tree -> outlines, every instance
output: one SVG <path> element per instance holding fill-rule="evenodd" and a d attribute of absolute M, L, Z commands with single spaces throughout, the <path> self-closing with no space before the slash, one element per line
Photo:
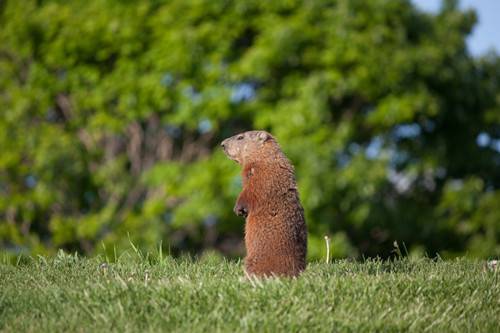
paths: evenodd
<path fill-rule="evenodd" d="M 226 253 L 241 254 L 242 220 L 234 216 L 231 209 L 240 187 L 237 165 L 225 158 L 217 145 L 224 138 L 244 129 L 261 128 L 273 132 L 295 165 L 310 234 L 310 257 L 322 256 L 324 234 L 333 235 L 334 256 L 390 255 L 393 240 L 405 243 L 411 253 L 453 255 L 463 253 L 483 257 L 500 255 L 500 125 L 500 60 L 495 53 L 477 60 L 470 55 L 464 42 L 477 19 L 472 11 L 460 11 L 454 1 L 446 1 L 438 15 L 421 12 L 408 1 L 325 0 L 321 1 L 141 1 L 25 1 L 4 1 L 0 8 L 0 152 L 0 244 L 10 252 L 48 253 L 57 248 L 92 253 L 130 246 L 129 241 L 148 250 L 162 241 L 176 253 L 216 248 Z"/>

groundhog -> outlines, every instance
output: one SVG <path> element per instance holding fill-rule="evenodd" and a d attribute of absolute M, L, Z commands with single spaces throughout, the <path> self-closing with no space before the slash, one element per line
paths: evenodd
<path fill-rule="evenodd" d="M 293 165 L 284 154 L 274 137 L 266 131 L 248 131 L 226 139 L 221 144 L 227 156 L 242 166 L 242 191 L 239 195 L 234 208 L 235 214 L 246 217 L 245 230 L 245 243 L 247 254 L 245 261 L 245 270 L 248 275 L 261 277 L 274 276 L 297 276 L 306 268 L 307 233 L 303 209 L 300 202 L 295 178 Z"/>

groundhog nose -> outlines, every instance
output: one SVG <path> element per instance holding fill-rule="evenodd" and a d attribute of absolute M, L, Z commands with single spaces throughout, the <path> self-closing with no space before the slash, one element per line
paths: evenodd
<path fill-rule="evenodd" d="M 226 140 L 222 141 L 220 145 L 221 145 L 222 148 L 226 148 L 225 147 Z"/>

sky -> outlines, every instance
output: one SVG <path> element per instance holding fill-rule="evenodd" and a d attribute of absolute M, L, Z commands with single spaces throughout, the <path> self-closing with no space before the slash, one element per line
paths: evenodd
<path fill-rule="evenodd" d="M 470 52 L 475 56 L 480 56 L 493 49 L 498 54 L 500 54 L 500 0 L 459 0 L 460 8 L 467 9 L 471 8 L 475 9 L 479 20 L 467 42 Z M 411 0 L 420 8 L 431 12 L 435 12 L 439 10 L 441 4 L 441 0 Z"/>

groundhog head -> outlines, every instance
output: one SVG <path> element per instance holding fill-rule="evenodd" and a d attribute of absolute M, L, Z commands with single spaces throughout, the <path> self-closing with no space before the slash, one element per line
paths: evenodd
<path fill-rule="evenodd" d="M 242 165 L 247 162 L 252 158 L 258 156 L 259 152 L 267 141 L 274 138 L 267 131 L 247 131 L 228 138 L 222 141 L 221 145 L 226 155 L 231 159 Z"/>

